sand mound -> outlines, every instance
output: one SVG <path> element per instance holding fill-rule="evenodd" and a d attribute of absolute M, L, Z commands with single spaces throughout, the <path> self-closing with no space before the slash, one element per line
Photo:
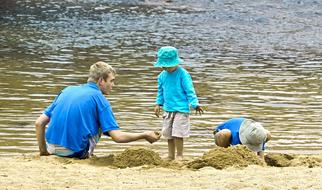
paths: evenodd
<path fill-rule="evenodd" d="M 89 159 L 89 163 L 93 165 L 100 166 L 113 166 L 115 158 L 115 155 L 111 154 L 110 155 L 102 157 L 93 157 Z"/>
<path fill-rule="evenodd" d="M 145 165 L 159 165 L 163 162 L 162 161 L 158 153 L 154 152 L 154 151 L 147 148 L 139 147 L 133 147 L 126 149 L 121 153 L 117 155 L 110 154 L 110 155 L 103 157 L 92 157 L 89 162 L 90 164 L 98 166 L 107 166 L 119 168 L 133 167 Z"/>
<path fill-rule="evenodd" d="M 108 166 L 112 168 L 123 168 L 141 166 L 157 166 L 172 169 L 179 169 L 186 168 L 185 163 L 185 161 L 179 162 L 167 160 L 162 160 L 158 153 L 151 150 L 147 148 L 137 147 L 132 147 L 125 150 L 121 153 L 117 155 L 111 154 L 107 156 L 99 157 L 91 157 L 87 163 L 97 166 Z M 83 161 L 82 159 L 83 163 L 85 163 L 84 159 Z"/>
<path fill-rule="evenodd" d="M 321 155 L 311 155 L 309 156 L 299 155 L 291 162 L 290 166 L 306 166 L 310 168 L 317 167 L 322 167 L 322 159 Z"/>
<path fill-rule="evenodd" d="M 286 154 L 278 153 L 270 153 L 266 155 L 265 156 L 265 162 L 266 162 L 268 166 L 283 167 L 287 167 L 291 165 L 291 162 L 294 158 L 294 156 Z"/>
<path fill-rule="evenodd" d="M 160 165 L 162 161 L 158 153 L 154 152 L 154 151 L 147 148 L 135 147 L 125 149 L 122 153 L 115 156 L 113 166 L 120 168 L 132 167 L 146 165 Z"/>
<path fill-rule="evenodd" d="M 198 169 L 204 167 L 209 166 L 213 167 L 217 169 L 222 169 L 234 166 L 235 167 L 245 167 L 249 165 L 265 165 L 263 161 L 253 152 L 244 146 L 240 145 L 236 146 L 234 146 L 227 148 L 217 147 L 205 153 L 202 157 L 187 163 L 187 167 L 189 168 Z"/>
<path fill-rule="evenodd" d="M 302 155 L 293 155 L 277 153 L 270 153 L 265 156 L 265 162 L 270 166 L 280 167 L 297 166 L 306 166 L 311 168 L 313 167 L 317 167 L 322 166 L 322 157 L 318 155 L 316 156 L 312 155 L 308 156 Z"/>
<path fill-rule="evenodd" d="M 89 162 L 90 164 L 98 166 L 107 166 L 119 168 L 133 167 L 145 165 L 159 165 L 163 162 L 162 161 L 158 153 L 154 152 L 154 151 L 147 148 L 139 147 L 133 147 L 126 149 L 121 153 L 117 155 L 110 154 L 110 155 L 103 157 L 92 157 Z"/>
<path fill-rule="evenodd" d="M 224 169 L 230 167 L 246 167 L 249 165 L 259 165 L 264 166 L 266 161 L 267 166 L 282 167 L 305 166 L 310 168 L 315 167 L 322 167 L 322 155 L 293 155 L 278 153 L 268 153 L 265 157 L 265 162 L 253 152 L 243 145 L 238 145 L 227 148 L 217 147 L 203 154 L 204 155 L 193 160 L 180 161 L 182 162 L 162 160 L 157 152 L 144 147 L 132 147 L 125 150 L 121 153 L 117 155 L 110 154 L 110 155 L 103 157 L 94 157 L 89 159 L 90 164 L 98 166 L 107 166 L 115 168 L 123 168 L 141 166 L 156 166 L 173 169 L 184 169 L 182 168 L 199 169 L 205 167 L 212 167 L 218 169 Z M 67 164 L 74 161 L 70 159 L 59 159 L 62 163 Z"/>

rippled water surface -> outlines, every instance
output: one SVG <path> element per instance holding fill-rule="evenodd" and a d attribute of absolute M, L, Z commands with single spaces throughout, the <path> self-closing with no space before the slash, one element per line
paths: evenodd
<path fill-rule="evenodd" d="M 106 61 L 116 68 L 118 73 L 116 85 L 109 98 L 119 124 L 123 130 L 137 132 L 160 129 L 161 120 L 152 115 L 156 93 L 156 77 L 160 71 L 153 67 L 156 49 L 162 46 L 171 45 L 179 48 L 181 57 L 186 61 L 183 65 L 192 75 L 197 93 L 201 102 L 207 109 L 203 116 L 191 115 L 192 130 L 191 135 L 185 142 L 186 155 L 194 156 L 199 155 L 214 146 L 212 131 L 215 126 L 232 117 L 243 116 L 255 118 L 262 122 L 273 134 L 273 140 L 268 143 L 267 148 L 269 152 L 278 152 L 316 154 L 322 153 L 322 24 L 322 2 L 312 0 L 294 1 L 290 0 L 276 1 L 221 0 L 179 1 L 168 3 L 161 1 L 107 1 L 102 0 L 64 1 L 32 0 L 24 1 L 4 0 L 0 8 L 0 155 L 12 155 L 38 152 L 33 122 L 52 101 L 58 92 L 68 85 L 76 85 L 86 82 L 88 69 L 91 64 L 100 60 Z M 125 144 L 117 144 L 104 136 L 95 153 L 100 154 L 119 152 L 130 146 L 137 145 L 145 145 L 166 154 L 167 148 L 166 140 L 162 140 L 152 145 L 142 141 Z"/>

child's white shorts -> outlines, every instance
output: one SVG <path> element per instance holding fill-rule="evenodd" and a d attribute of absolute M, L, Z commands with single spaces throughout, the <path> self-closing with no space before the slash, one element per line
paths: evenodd
<path fill-rule="evenodd" d="M 162 133 L 163 137 L 167 139 L 173 139 L 173 137 L 185 138 L 190 136 L 190 124 L 189 113 L 171 112 L 164 112 L 163 114 Z"/>

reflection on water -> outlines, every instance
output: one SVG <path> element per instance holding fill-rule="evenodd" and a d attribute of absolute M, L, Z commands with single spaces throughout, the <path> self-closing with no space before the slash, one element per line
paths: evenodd
<path fill-rule="evenodd" d="M 33 123 L 42 111 L 65 86 L 85 83 L 89 66 L 96 61 L 101 60 L 108 62 L 118 70 L 117 84 L 112 94 L 108 97 L 121 127 L 125 130 L 134 132 L 159 129 L 161 120 L 154 117 L 153 110 L 156 92 L 156 80 L 159 70 L 153 67 L 154 56 L 157 48 L 169 44 L 178 47 L 182 57 L 186 62 L 182 65 L 191 73 L 200 101 L 208 109 L 203 116 L 191 115 L 192 131 L 191 137 L 185 141 L 186 155 L 199 155 L 214 146 L 212 129 L 221 122 L 232 117 L 245 116 L 256 118 L 273 133 L 274 139 L 268 143 L 268 151 L 275 152 L 307 153 L 311 154 L 322 153 L 322 91 L 321 87 L 322 67 L 322 3 L 315 1 L 296 1 L 287 0 L 277 3 L 269 1 L 210 1 L 202 0 L 197 3 L 189 1 L 176 1 L 172 3 L 165 3 L 158 1 L 135 1 L 130 4 L 125 1 L 89 0 L 77 1 L 57 1 L 35 0 L 33 1 L 9 1 L 0 7 L 0 93 L 0 155 L 7 155 L 36 152 L 37 148 Z M 131 145 L 146 145 L 164 154 L 167 150 L 166 140 L 162 140 L 152 145 L 142 141 L 125 144 L 116 144 L 105 136 L 98 147 L 97 154 L 118 152 Z"/>

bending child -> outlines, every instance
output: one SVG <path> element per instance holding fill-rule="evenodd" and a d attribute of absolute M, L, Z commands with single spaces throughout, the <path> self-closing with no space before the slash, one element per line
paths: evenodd
<path fill-rule="evenodd" d="M 233 118 L 226 121 L 220 124 L 219 126 L 215 127 L 214 132 L 215 144 L 218 146 L 227 148 L 228 146 L 232 146 L 240 144 L 244 145 L 251 150 L 255 152 L 262 158 L 264 158 L 265 143 L 272 139 L 271 133 L 262 126 L 262 124 L 251 119 L 245 118 L 239 117 L 241 118 Z"/>
<path fill-rule="evenodd" d="M 183 61 L 179 57 L 177 48 L 167 46 L 159 49 L 157 56 L 157 62 L 153 65 L 156 67 L 162 67 L 163 71 L 158 75 L 158 91 L 156 101 L 156 105 L 154 111 L 158 118 L 162 107 L 164 112 L 163 113 L 162 134 L 168 141 L 168 159 L 172 160 L 174 159 L 179 160 L 183 160 L 183 139 L 189 137 L 190 133 L 190 122 L 189 118 L 190 108 L 190 104 L 196 111 L 196 113 L 202 114 L 203 110 L 199 105 L 198 99 L 196 94 L 190 74 L 183 68 L 178 65 Z M 176 157 L 175 155 L 175 151 L 177 151 Z"/>

